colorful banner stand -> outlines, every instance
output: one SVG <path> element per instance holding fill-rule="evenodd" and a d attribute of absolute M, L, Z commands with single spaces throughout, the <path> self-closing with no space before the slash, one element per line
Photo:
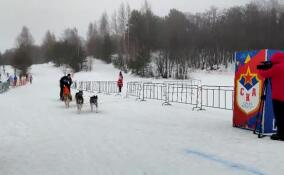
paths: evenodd
<path fill-rule="evenodd" d="M 271 85 L 272 84 L 268 83 L 267 88 L 266 100 L 265 101 L 263 111 L 260 111 L 261 97 L 264 87 L 264 79 L 258 74 L 257 65 L 264 61 L 268 61 L 274 53 L 279 51 L 264 49 L 266 50 L 249 51 L 239 52 L 235 53 L 236 66 L 235 73 L 235 86 L 234 103 L 233 122 L 233 126 L 245 129 L 254 130 L 264 135 L 270 135 L 276 132 L 275 122 L 274 117 L 272 104 L 271 93 Z"/>

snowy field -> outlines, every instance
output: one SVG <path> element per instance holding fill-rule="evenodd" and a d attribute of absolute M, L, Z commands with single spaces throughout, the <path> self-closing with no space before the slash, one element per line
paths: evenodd
<path fill-rule="evenodd" d="M 6 93 L 0 95 L 0 175 L 283 175 L 284 171 L 282 164 L 284 160 L 283 142 L 273 141 L 268 138 L 259 139 L 249 131 L 238 129 L 232 127 L 232 111 L 218 110 L 208 108 L 204 111 L 192 111 L 192 105 L 176 104 L 169 106 L 162 106 L 160 101 L 150 100 L 144 102 L 138 101 L 134 98 L 125 98 L 125 88 L 122 96 L 99 94 L 99 113 L 92 113 L 88 104 L 84 106 L 81 114 L 77 113 L 74 100 L 69 109 L 65 108 L 63 102 L 59 101 L 59 81 L 63 71 L 48 64 L 31 66 L 34 79 L 33 84 L 11 89 Z M 106 65 L 96 60 L 94 66 L 94 71 L 90 73 L 82 72 L 74 75 L 74 80 L 94 80 L 113 81 L 117 79 L 119 70 L 114 69 L 111 65 Z M 203 84 L 218 85 L 233 85 L 233 73 L 211 73 L 199 72 L 192 74 L 193 78 L 201 79 Z M 142 79 L 129 75 L 124 75 L 124 81 L 137 81 Z M 86 102 L 91 94 L 84 94 Z"/>

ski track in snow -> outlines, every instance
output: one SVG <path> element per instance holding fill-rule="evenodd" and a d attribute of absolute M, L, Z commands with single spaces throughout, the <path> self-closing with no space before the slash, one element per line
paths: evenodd
<path fill-rule="evenodd" d="M 229 160 L 224 160 L 213 155 L 210 155 L 206 153 L 201 152 L 196 150 L 189 149 L 185 151 L 187 154 L 192 155 L 199 156 L 201 158 L 217 163 L 221 164 L 231 169 L 235 169 L 239 171 L 243 171 L 249 173 L 249 174 L 258 175 L 265 175 L 265 174 L 254 168 L 248 167 L 244 165 L 228 161 Z"/>
<path fill-rule="evenodd" d="M 62 75 L 62 71 L 49 64 L 31 66 L 34 80 L 33 84 L 12 89 L 0 96 L 0 175 L 110 175 L 186 175 L 190 174 L 207 175 L 245 175 L 249 174 L 258 175 L 282 175 L 284 170 L 282 163 L 284 159 L 283 143 L 269 140 L 269 138 L 259 139 L 249 131 L 232 128 L 232 111 L 209 109 L 202 111 L 192 111 L 192 105 L 174 104 L 170 106 L 162 106 L 162 101 L 149 100 L 142 102 L 130 97 L 99 94 L 99 113 L 92 113 L 88 104 L 84 104 L 82 113 L 78 114 L 73 100 L 70 108 L 66 109 L 59 99 L 59 79 Z M 74 80 L 116 80 L 119 72 L 110 65 L 106 65 L 96 60 L 94 64 L 94 71 L 90 73 L 82 72 L 74 75 Z M 127 74 L 123 76 L 126 81 L 141 79 Z M 210 82 L 218 81 L 223 75 L 218 75 L 214 77 L 211 73 Z M 203 84 L 208 78 L 207 74 L 200 73 L 199 78 L 204 77 Z M 86 102 L 91 94 L 85 93 L 84 97 Z M 224 80 L 229 80 L 229 75 Z M 198 148 L 192 150 L 187 148 Z"/>

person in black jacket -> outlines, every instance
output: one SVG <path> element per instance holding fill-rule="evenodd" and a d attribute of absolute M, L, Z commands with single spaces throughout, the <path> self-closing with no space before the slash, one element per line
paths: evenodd
<path fill-rule="evenodd" d="M 60 99 L 63 100 L 63 89 L 64 85 L 68 87 L 68 88 L 71 93 L 71 89 L 70 88 L 73 82 L 72 81 L 71 75 L 69 73 L 67 76 L 63 76 L 60 80 Z"/>

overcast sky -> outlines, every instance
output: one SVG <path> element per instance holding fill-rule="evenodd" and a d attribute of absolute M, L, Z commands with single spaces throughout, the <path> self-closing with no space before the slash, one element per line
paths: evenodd
<path fill-rule="evenodd" d="M 132 8 L 139 9 L 145 0 L 130 0 L 126 1 L 120 0 L 0 0 L 0 52 L 2 52 L 9 48 L 15 47 L 15 39 L 24 25 L 29 28 L 37 44 L 40 44 L 47 30 L 53 31 L 58 38 L 67 27 L 76 27 L 78 30 L 80 35 L 85 38 L 88 24 L 100 18 L 101 14 L 105 11 L 110 15 L 114 10 L 118 9 L 122 2 L 128 2 Z M 208 9 L 212 6 L 219 8 L 225 8 L 236 5 L 242 5 L 251 1 L 249 0 L 148 0 L 155 14 L 162 16 L 166 15 L 172 7 L 185 12 L 189 12 L 193 13 L 198 12 L 202 12 Z"/>

